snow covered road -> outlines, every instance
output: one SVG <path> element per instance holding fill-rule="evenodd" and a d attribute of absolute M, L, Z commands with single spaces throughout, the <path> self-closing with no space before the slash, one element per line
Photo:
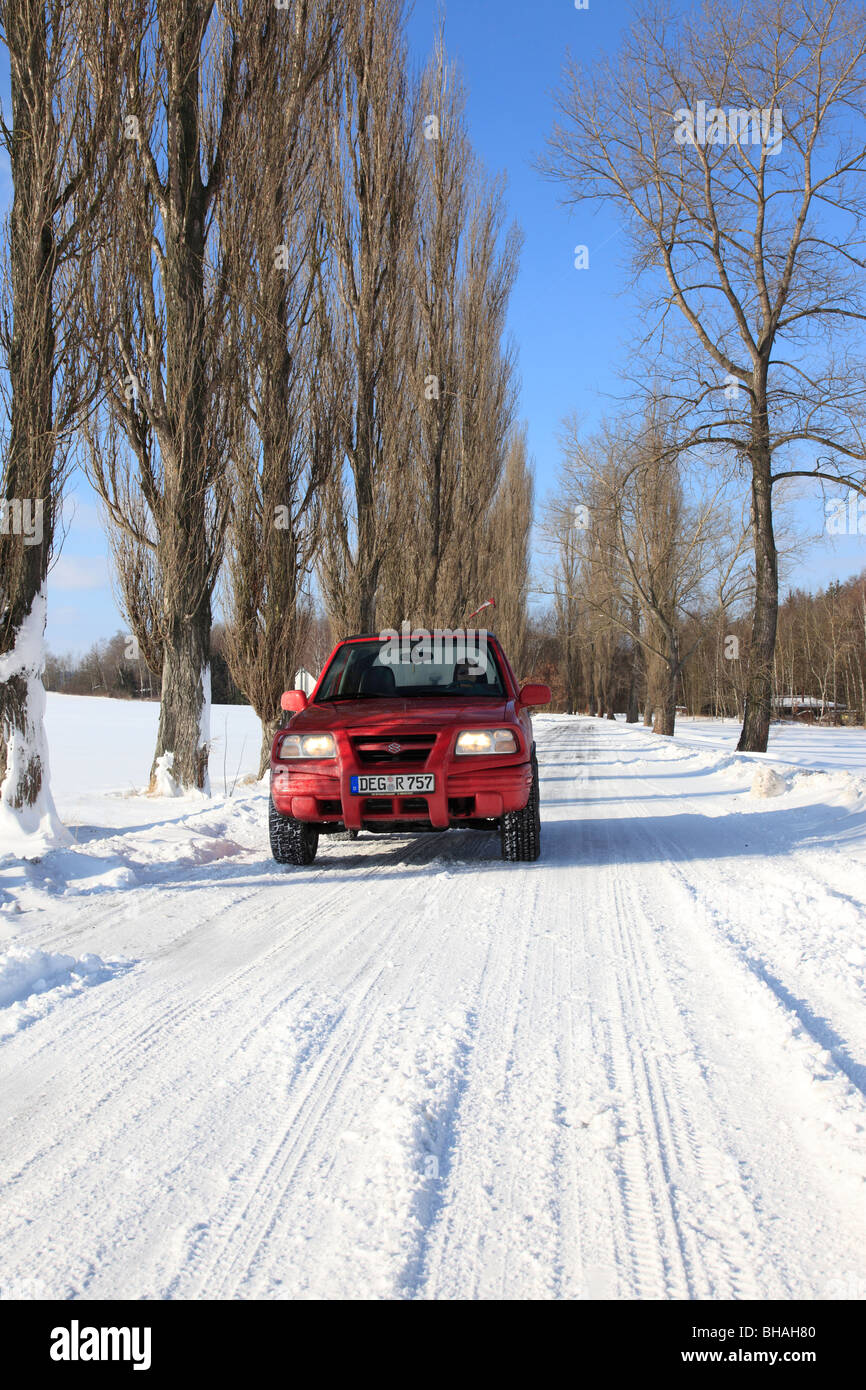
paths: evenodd
<path fill-rule="evenodd" d="M 495 837 L 466 833 L 328 843 L 311 869 L 279 869 L 268 857 L 263 792 L 180 806 L 136 798 L 129 824 L 82 824 L 73 847 L 33 865 L 0 864 L 0 951 L 13 958 L 0 1019 L 0 1293 L 79 1298 L 551 1298 L 821 1298 L 866 1295 L 866 784 L 843 773 L 789 773 L 785 795 L 764 801 L 749 796 L 753 764 L 597 720 L 538 719 L 544 830 L 543 860 L 533 865 L 503 865 Z"/>

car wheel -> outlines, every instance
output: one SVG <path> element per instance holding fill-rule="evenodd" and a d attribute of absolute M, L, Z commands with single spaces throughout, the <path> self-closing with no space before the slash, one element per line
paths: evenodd
<path fill-rule="evenodd" d="M 307 865 L 313 862 L 316 856 L 319 835 L 318 830 L 290 816 L 280 813 L 271 801 L 269 807 L 269 828 L 271 849 L 274 860 L 280 864 Z"/>
<path fill-rule="evenodd" d="M 340 830 L 331 835 L 331 839 L 338 841 L 353 841 L 357 839 L 360 832 L 356 829 Z"/>
<path fill-rule="evenodd" d="M 532 775 L 532 785 L 529 798 L 525 807 L 518 811 L 504 813 L 501 819 L 500 828 L 502 859 L 511 862 L 531 862 L 537 860 L 540 854 L 540 835 L 541 829 L 539 775 L 534 749 L 531 757 Z"/>

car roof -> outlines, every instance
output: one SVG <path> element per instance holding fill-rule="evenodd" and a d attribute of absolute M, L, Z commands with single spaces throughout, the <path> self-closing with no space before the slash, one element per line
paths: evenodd
<path fill-rule="evenodd" d="M 419 637 L 425 634 L 434 635 L 438 632 L 472 632 L 479 635 L 483 634 L 486 638 L 498 642 L 496 635 L 488 629 L 460 628 L 462 627 L 447 628 L 443 626 L 427 629 L 420 628 L 416 630 L 412 630 L 406 635 L 410 637 Z M 395 628 L 375 633 L 362 633 L 352 634 L 340 639 L 336 645 L 351 641 L 369 640 L 374 641 L 386 641 L 390 639 L 390 634 L 396 633 L 400 636 L 404 635 Z M 387 631 L 388 637 L 382 634 Z"/>

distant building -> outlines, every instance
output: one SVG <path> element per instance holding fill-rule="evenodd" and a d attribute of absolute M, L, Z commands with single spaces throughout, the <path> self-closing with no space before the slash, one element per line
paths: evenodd
<path fill-rule="evenodd" d="M 315 686 L 317 678 L 310 673 L 304 668 L 300 668 L 295 674 L 293 688 L 304 691 L 307 696 L 311 694 Z"/>
<path fill-rule="evenodd" d="M 834 719 L 848 710 L 846 705 L 812 696 L 789 696 L 777 697 L 774 701 L 774 707 L 781 715 L 806 722 L 810 722 L 830 716 Z"/>

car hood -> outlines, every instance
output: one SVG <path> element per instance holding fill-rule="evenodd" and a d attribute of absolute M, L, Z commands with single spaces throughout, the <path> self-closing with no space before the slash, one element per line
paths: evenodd
<path fill-rule="evenodd" d="M 338 728 L 360 730 L 400 724 L 401 729 L 410 730 L 416 725 L 419 731 L 448 728 L 456 725 L 485 727 L 497 723 L 513 723 L 515 719 L 514 702 L 497 698 L 471 698 L 465 701 L 444 697 L 402 699 L 393 697 L 360 699 L 312 704 L 292 718 L 290 726 L 293 731 L 308 732 Z"/>

